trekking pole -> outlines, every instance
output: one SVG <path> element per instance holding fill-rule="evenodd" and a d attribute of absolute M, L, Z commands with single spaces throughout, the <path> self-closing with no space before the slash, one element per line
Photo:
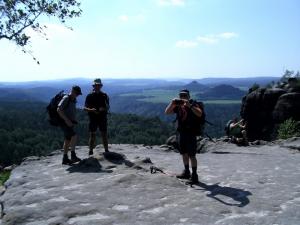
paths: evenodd
<path fill-rule="evenodd" d="M 4 204 L 1 200 L 0 203 L 0 211 L 1 209 L 0 218 L 1 220 L 3 218 L 5 214 L 4 211 Z"/>
<path fill-rule="evenodd" d="M 209 140 L 213 142 L 213 143 L 217 143 L 211 138 L 213 137 L 210 137 L 206 132 L 204 133 L 209 139 Z"/>
<path fill-rule="evenodd" d="M 214 124 L 206 120 L 205 119 L 205 123 L 206 123 L 212 126 L 216 126 Z"/>

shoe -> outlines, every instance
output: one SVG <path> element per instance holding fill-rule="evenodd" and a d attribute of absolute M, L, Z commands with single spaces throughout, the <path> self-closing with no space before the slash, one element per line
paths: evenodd
<path fill-rule="evenodd" d="M 192 173 L 191 180 L 192 183 L 195 184 L 199 183 L 199 181 L 197 173 Z"/>
<path fill-rule="evenodd" d="M 177 175 L 176 174 L 176 178 L 181 179 L 190 179 L 191 175 L 189 170 L 184 170 L 181 174 Z"/>
<path fill-rule="evenodd" d="M 81 159 L 77 157 L 75 152 L 71 152 L 71 161 L 74 163 L 82 161 L 81 160 Z"/>
<path fill-rule="evenodd" d="M 94 154 L 92 149 L 91 151 L 90 149 L 89 154 L 89 156 L 92 156 Z"/>
<path fill-rule="evenodd" d="M 64 155 L 62 162 L 63 165 L 71 165 L 72 163 L 72 162 L 67 156 L 65 157 Z"/>

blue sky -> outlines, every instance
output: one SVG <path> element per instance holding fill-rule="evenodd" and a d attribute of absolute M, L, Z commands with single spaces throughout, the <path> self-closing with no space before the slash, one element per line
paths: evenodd
<path fill-rule="evenodd" d="M 169 79 L 215 77 L 280 76 L 285 69 L 300 70 L 300 31 L 299 27 L 300 19 L 300 1 L 296 0 L 108 0 L 81 0 L 83 12 L 81 17 L 67 22 L 74 30 L 69 30 L 54 20 L 44 18 L 41 22 L 47 25 L 48 41 L 31 31 L 27 31 L 32 37 L 32 47 L 33 53 L 42 64 L 38 66 L 29 55 L 22 54 L 21 50 L 6 40 L 0 40 L 1 81 L 43 80 L 48 79 L 82 77 L 123 78 L 156 78 Z"/>

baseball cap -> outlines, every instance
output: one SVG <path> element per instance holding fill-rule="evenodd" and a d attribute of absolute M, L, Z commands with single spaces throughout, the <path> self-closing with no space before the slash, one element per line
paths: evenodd
<path fill-rule="evenodd" d="M 72 91 L 73 89 L 78 95 L 82 95 L 81 88 L 79 86 L 75 85 L 72 87 Z"/>

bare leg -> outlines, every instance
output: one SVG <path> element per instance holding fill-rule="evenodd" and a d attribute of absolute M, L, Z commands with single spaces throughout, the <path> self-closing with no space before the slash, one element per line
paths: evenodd
<path fill-rule="evenodd" d="M 62 164 L 66 165 L 70 165 L 72 163 L 69 159 L 68 157 L 68 153 L 70 145 L 70 140 L 66 140 L 65 138 L 63 146 L 64 152 L 62 163 Z"/>
<path fill-rule="evenodd" d="M 183 162 L 185 170 L 184 168 L 184 171 L 182 173 L 177 175 L 176 177 L 182 179 L 189 179 L 190 177 L 189 162 L 189 158 L 188 154 L 183 154 L 182 157 Z"/>
<path fill-rule="evenodd" d="M 77 141 L 77 135 L 73 135 L 75 136 L 72 136 L 70 144 L 71 152 L 71 159 L 73 163 L 81 161 L 81 159 L 77 157 L 76 152 L 75 154 L 75 149 Z"/>
<path fill-rule="evenodd" d="M 108 141 L 107 132 L 101 132 L 102 142 L 106 153 L 107 152 L 109 151 L 108 148 Z"/>
<path fill-rule="evenodd" d="M 94 132 L 90 132 L 89 143 L 89 155 L 92 155 L 93 154 L 93 150 L 95 147 L 96 137 L 96 133 Z"/>
<path fill-rule="evenodd" d="M 70 140 L 66 140 L 65 138 L 63 146 L 65 156 L 67 153 L 68 153 L 70 145 Z"/>
<path fill-rule="evenodd" d="M 197 167 L 197 161 L 196 156 L 191 156 L 190 159 L 192 168 Z"/>
<path fill-rule="evenodd" d="M 77 141 L 77 135 L 73 135 L 75 136 L 72 136 L 70 143 L 71 152 L 74 152 L 75 150 L 76 145 Z"/>
<path fill-rule="evenodd" d="M 184 166 L 189 166 L 189 158 L 188 154 L 183 154 L 182 157 Z"/>
<path fill-rule="evenodd" d="M 192 169 L 192 175 L 191 179 L 193 183 L 197 183 L 199 182 L 197 172 L 197 161 L 196 156 L 190 156 L 190 158 Z"/>

